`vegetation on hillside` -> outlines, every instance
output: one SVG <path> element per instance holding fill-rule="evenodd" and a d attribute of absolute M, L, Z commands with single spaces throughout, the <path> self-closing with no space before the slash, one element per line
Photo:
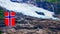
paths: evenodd
<path fill-rule="evenodd" d="M 4 19 L 4 12 L 2 8 L 0 6 L 0 19 Z"/>

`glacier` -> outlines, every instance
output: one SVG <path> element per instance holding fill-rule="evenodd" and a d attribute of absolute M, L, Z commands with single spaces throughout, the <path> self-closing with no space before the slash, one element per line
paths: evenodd
<path fill-rule="evenodd" d="M 22 13 L 24 15 L 35 17 L 45 19 L 51 19 L 56 20 L 60 20 L 59 18 L 53 17 L 54 13 L 54 12 L 49 11 L 42 8 L 37 7 L 31 4 L 23 3 L 11 2 L 13 1 L 7 0 L 0 0 L 0 6 L 6 9 L 7 10 L 17 12 Z M 46 15 L 40 15 L 36 13 L 36 11 L 39 12 L 41 12 L 45 14 Z"/>

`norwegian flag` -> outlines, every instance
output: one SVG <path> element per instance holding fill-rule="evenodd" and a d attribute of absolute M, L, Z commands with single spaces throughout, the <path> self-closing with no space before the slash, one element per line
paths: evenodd
<path fill-rule="evenodd" d="M 4 12 L 5 20 L 5 25 L 8 26 L 12 26 L 10 27 L 15 26 L 15 19 L 16 21 L 15 16 L 16 13 L 12 11 L 10 12 L 6 12 L 8 11 Z"/>

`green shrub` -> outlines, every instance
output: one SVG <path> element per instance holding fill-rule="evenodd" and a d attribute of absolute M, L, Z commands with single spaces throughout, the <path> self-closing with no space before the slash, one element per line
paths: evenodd
<path fill-rule="evenodd" d="M 4 19 L 4 11 L 2 10 L 0 10 L 0 19 Z"/>

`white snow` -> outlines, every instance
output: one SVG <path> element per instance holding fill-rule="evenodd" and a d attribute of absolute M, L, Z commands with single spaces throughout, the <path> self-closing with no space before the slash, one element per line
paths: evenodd
<path fill-rule="evenodd" d="M 42 8 L 40 8 L 30 4 L 22 3 L 12 2 L 9 0 L 0 0 L 0 6 L 3 7 L 8 10 L 11 11 L 19 12 L 25 15 L 35 17 L 39 18 L 48 19 L 53 18 L 51 19 L 57 20 L 55 19 L 59 20 L 60 19 L 53 17 L 54 13 L 54 12 L 49 11 Z M 46 15 L 44 16 L 45 15 L 40 15 L 35 12 L 35 11 L 40 12 L 42 12 Z"/>

